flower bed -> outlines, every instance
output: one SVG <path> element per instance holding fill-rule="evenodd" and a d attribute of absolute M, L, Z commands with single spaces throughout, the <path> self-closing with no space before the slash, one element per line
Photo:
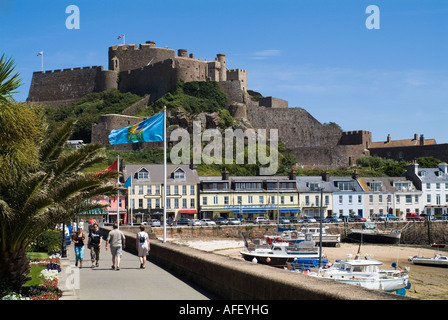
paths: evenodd
<path fill-rule="evenodd" d="M 20 293 L 10 293 L 1 298 L 4 300 L 57 300 L 62 296 L 62 292 L 58 287 L 58 283 L 59 273 L 61 272 L 60 261 L 60 254 L 53 254 L 47 258 L 40 258 L 34 259 L 30 262 L 31 266 L 31 270 L 30 275 L 34 278 L 23 286 Z"/>

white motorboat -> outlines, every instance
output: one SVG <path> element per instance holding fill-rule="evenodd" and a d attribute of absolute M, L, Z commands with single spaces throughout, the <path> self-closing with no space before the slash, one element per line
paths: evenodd
<path fill-rule="evenodd" d="M 444 255 L 439 254 L 435 254 L 434 257 L 431 258 L 414 256 L 409 258 L 409 261 L 411 261 L 416 265 L 438 266 L 441 267 L 448 267 L 448 257 Z"/>
<path fill-rule="evenodd" d="M 294 229 L 289 229 L 278 226 L 278 230 L 279 234 L 275 235 L 266 235 L 265 237 L 268 244 L 278 243 L 283 242 L 288 242 L 294 244 L 299 243 L 305 240 L 305 233 L 311 233 L 316 245 L 318 245 L 320 241 L 320 227 L 303 227 L 298 231 Z M 329 234 L 325 231 L 329 228 L 326 225 L 322 230 L 322 246 L 340 246 L 340 234 Z"/>
<path fill-rule="evenodd" d="M 403 294 L 401 290 L 409 288 L 409 269 L 394 268 L 392 269 L 380 269 L 382 262 L 368 258 L 362 259 L 358 254 L 353 260 L 351 255 L 348 255 L 346 259 L 338 262 L 327 268 L 320 268 L 316 270 L 312 270 L 307 273 L 312 276 L 364 287 L 370 289 L 380 290 L 388 292 L 400 291 L 400 294 Z"/>
<path fill-rule="evenodd" d="M 263 243 L 259 240 L 249 243 L 243 238 L 246 246 L 246 250 L 240 252 L 243 257 L 246 261 L 253 261 L 261 264 L 265 264 L 277 267 L 284 267 L 287 262 L 292 262 L 299 258 L 304 258 L 308 259 L 315 258 L 319 258 L 319 252 L 315 245 L 313 238 L 311 234 L 306 234 L 303 241 L 293 244 L 286 242 L 279 242 L 271 244 Z"/>

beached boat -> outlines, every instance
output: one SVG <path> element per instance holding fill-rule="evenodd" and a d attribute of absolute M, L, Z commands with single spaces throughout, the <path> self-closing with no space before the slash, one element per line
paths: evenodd
<path fill-rule="evenodd" d="M 409 280 L 409 269 L 394 268 L 392 269 L 382 269 L 378 268 L 383 264 L 380 261 L 371 259 L 366 256 L 363 260 L 359 254 L 353 260 L 351 255 L 347 255 L 347 259 L 338 262 L 327 268 L 319 268 L 308 272 L 309 275 L 314 277 L 321 278 L 364 287 L 370 289 L 380 290 L 388 292 L 397 292 L 403 295 L 403 289 L 406 289 L 410 287 Z"/>
<path fill-rule="evenodd" d="M 298 231 L 294 229 L 284 228 L 278 226 L 277 230 L 279 233 L 275 235 L 267 235 L 265 236 L 267 244 L 272 244 L 278 242 L 300 243 L 305 240 L 305 233 L 311 233 L 316 245 L 319 245 L 320 239 L 320 227 L 303 227 Z M 326 225 L 322 230 L 322 246 L 340 246 L 340 234 L 329 234 L 325 231 L 329 228 Z"/>
<path fill-rule="evenodd" d="M 355 242 L 372 243 L 377 243 L 396 244 L 400 242 L 401 236 L 401 230 L 379 230 L 376 224 L 371 222 L 364 222 L 361 229 L 353 229 L 349 230 L 347 237 L 347 241 Z"/>
<path fill-rule="evenodd" d="M 293 244 L 288 242 L 276 242 L 272 244 L 268 244 L 260 239 L 256 239 L 248 243 L 243 235 L 243 239 L 245 243 L 246 249 L 240 252 L 243 258 L 247 261 L 253 261 L 261 264 L 265 264 L 277 267 L 284 267 L 287 262 L 292 262 L 298 258 L 319 258 L 319 252 L 315 245 L 313 238 L 311 234 L 306 234 L 304 240 L 298 243 Z"/>
<path fill-rule="evenodd" d="M 420 265 L 435 266 L 442 267 L 448 267 L 448 257 L 444 255 L 439 254 L 435 254 L 434 257 L 430 258 L 414 256 L 415 257 L 410 257 L 408 260 L 413 262 L 413 264 Z"/>

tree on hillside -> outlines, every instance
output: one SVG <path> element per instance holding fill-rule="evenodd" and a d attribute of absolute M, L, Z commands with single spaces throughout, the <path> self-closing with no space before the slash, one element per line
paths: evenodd
<path fill-rule="evenodd" d="M 45 127 L 38 108 L 30 108 L 26 104 L 14 103 L 10 97 L 11 92 L 0 89 L 0 241 L 0 283 L 1 287 L 18 291 L 27 280 L 30 267 L 26 252 L 27 247 L 44 230 L 73 217 L 77 213 L 102 207 L 88 201 L 92 197 L 104 195 L 116 195 L 116 187 L 107 183 L 115 173 L 108 173 L 97 176 L 82 173 L 84 169 L 102 161 L 104 157 L 103 148 L 97 145 L 89 145 L 82 148 L 68 151 L 64 148 L 73 131 L 73 121 L 67 122 L 52 134 L 44 139 Z M 14 64 L 1 62 L 0 67 L 0 75 L 7 73 L 8 77 L 0 78 L 0 88 L 18 88 L 7 83 L 12 79 L 18 79 L 17 74 L 13 74 Z"/>

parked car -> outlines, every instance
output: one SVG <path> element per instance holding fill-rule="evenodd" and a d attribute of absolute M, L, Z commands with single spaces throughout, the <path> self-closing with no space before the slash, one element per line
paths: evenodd
<path fill-rule="evenodd" d="M 297 217 L 293 217 L 290 219 L 290 223 L 299 223 L 299 218 Z"/>
<path fill-rule="evenodd" d="M 290 222 L 291 221 L 287 218 L 283 216 L 280 216 L 279 219 L 279 223 L 284 224 L 289 224 Z"/>
<path fill-rule="evenodd" d="M 178 225 L 190 225 L 190 219 L 186 218 L 180 218 L 177 222 Z"/>
<path fill-rule="evenodd" d="M 157 219 L 151 219 L 150 224 L 152 227 L 160 227 L 161 225 L 160 221 Z"/>
<path fill-rule="evenodd" d="M 191 219 L 189 225 L 192 226 L 200 226 L 202 225 L 200 220 L 198 219 Z"/>
<path fill-rule="evenodd" d="M 226 220 L 228 220 L 228 225 L 240 225 L 241 223 L 242 222 L 238 219 L 234 218 L 230 218 Z"/>
<path fill-rule="evenodd" d="M 381 221 L 397 221 L 400 219 L 396 216 L 391 214 L 387 214 L 386 216 L 382 215 L 378 216 L 378 220 Z"/>
<path fill-rule="evenodd" d="M 304 216 L 303 218 L 302 216 L 301 222 L 304 223 L 313 223 L 317 222 L 316 219 L 315 219 L 312 217 Z"/>
<path fill-rule="evenodd" d="M 267 218 L 260 216 L 258 217 L 254 220 L 254 223 L 259 224 L 269 224 L 269 220 Z"/>
<path fill-rule="evenodd" d="M 323 222 L 328 223 L 337 223 L 342 222 L 342 219 L 338 218 L 339 217 L 329 216 L 331 217 L 326 217 L 323 221 Z"/>
<path fill-rule="evenodd" d="M 201 219 L 201 224 L 204 225 L 209 226 L 216 225 L 216 223 L 210 219 Z"/>
<path fill-rule="evenodd" d="M 222 217 L 218 217 L 214 219 L 215 223 L 218 225 L 226 225 L 228 224 L 228 220 L 226 218 Z"/>
<path fill-rule="evenodd" d="M 409 221 L 415 220 L 416 221 L 423 221 L 425 218 L 421 216 L 416 213 L 411 212 L 407 212 L 409 213 L 406 213 L 406 219 Z"/>
<path fill-rule="evenodd" d="M 366 222 L 366 218 L 361 217 L 357 215 L 355 215 L 352 217 L 354 222 Z"/>

